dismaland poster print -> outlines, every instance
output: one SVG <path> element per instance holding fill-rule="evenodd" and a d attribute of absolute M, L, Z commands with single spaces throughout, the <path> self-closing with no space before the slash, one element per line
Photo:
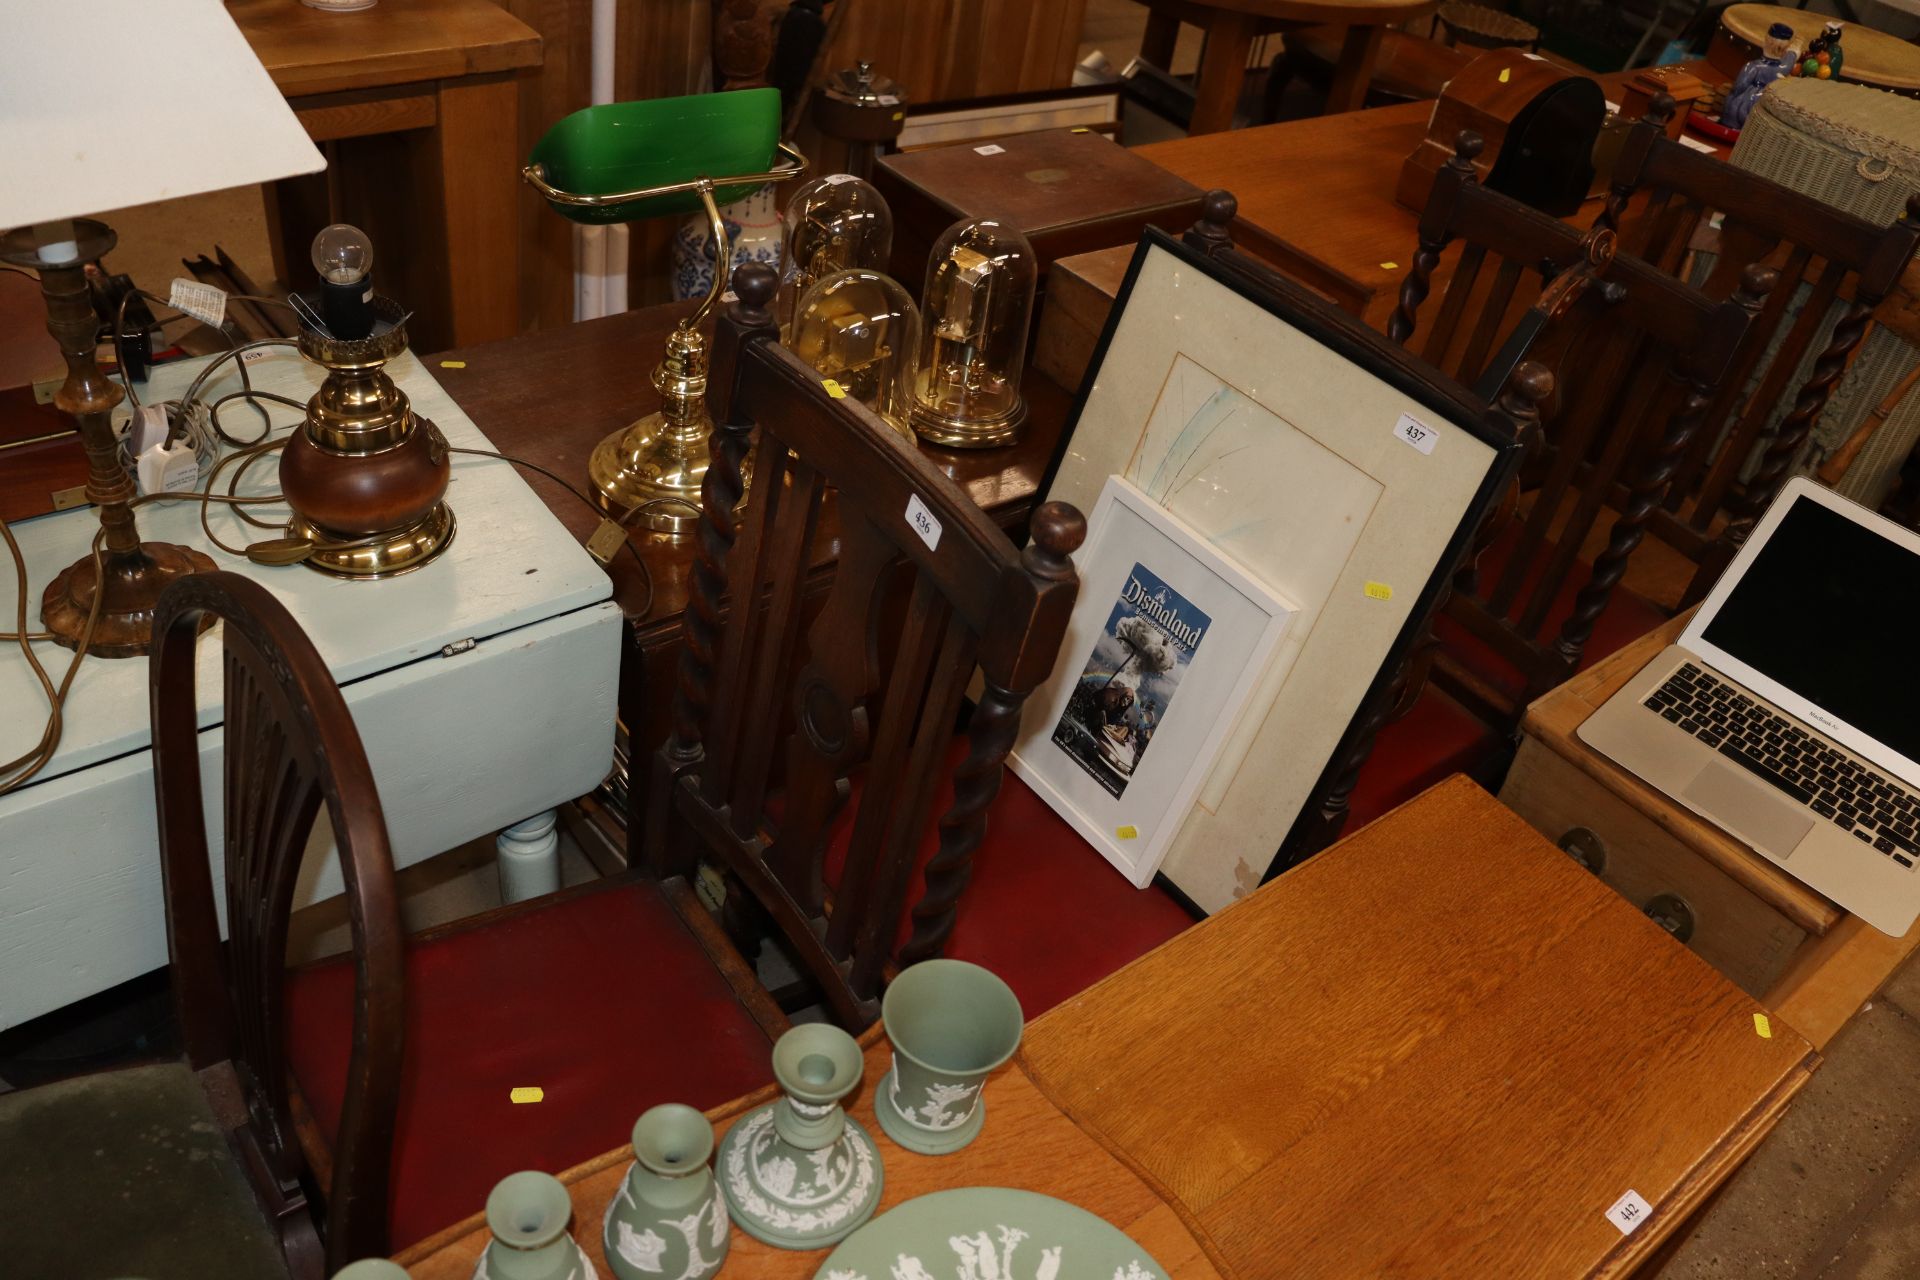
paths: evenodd
<path fill-rule="evenodd" d="M 1139 767 L 1213 620 L 1145 566 L 1136 562 L 1125 580 L 1052 735 L 1052 742 L 1115 798 L 1122 796 Z"/>

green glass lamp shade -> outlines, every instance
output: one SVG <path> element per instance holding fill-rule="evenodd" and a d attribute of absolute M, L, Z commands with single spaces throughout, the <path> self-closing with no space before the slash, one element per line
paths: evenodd
<path fill-rule="evenodd" d="M 713 178 L 766 173 L 775 159 L 781 124 L 781 99 L 777 88 L 752 89 L 599 105 L 574 112 L 555 124 L 534 147 L 528 163 L 541 166 L 547 182 L 562 191 L 583 195 L 606 195 Z M 574 221 L 597 224 L 629 222 L 701 210 L 698 192 L 684 191 L 594 207 L 553 203 L 554 208 Z M 763 182 L 716 187 L 713 199 L 722 206 L 751 195 Z"/>

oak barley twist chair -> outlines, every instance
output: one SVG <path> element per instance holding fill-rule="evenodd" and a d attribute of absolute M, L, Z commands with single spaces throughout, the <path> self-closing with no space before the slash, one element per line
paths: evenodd
<path fill-rule="evenodd" d="M 1867 330 L 1868 322 L 1920 248 L 1920 195 L 1909 197 L 1904 216 L 1885 228 L 1715 157 L 1698 153 L 1665 135 L 1676 103 L 1661 93 L 1623 143 L 1597 225 L 1620 234 L 1622 250 L 1676 276 L 1699 276 L 1701 291 L 1716 301 L 1737 293 L 1746 269 L 1760 263 L 1778 270 L 1782 284 L 1771 290 L 1754 326 L 1755 336 L 1724 380 L 1682 456 L 1671 491 L 1652 517 L 1652 531 L 1700 565 L 1680 604 L 1702 599 L 1804 453 L 1814 426 Z"/>
<path fill-rule="evenodd" d="M 156 1280 L 246 1279 L 267 1276 L 317 1280 L 353 1258 L 384 1251 L 389 1167 L 400 1071 L 402 1005 L 400 924 L 381 804 L 353 723 L 331 676 L 298 626 L 263 586 L 220 571 L 179 579 L 155 607 L 150 678 L 154 777 L 171 986 L 184 1060 L 96 1074 L 0 1096 L 0 1270 L 19 1276 L 137 1275 Z M 323 808 L 336 836 L 338 869 L 351 905 L 352 971 L 340 1013 L 349 1080 L 329 1137 L 330 1167 L 317 1167 L 306 1158 L 284 1045 L 287 1018 L 282 986 L 290 909 L 308 836 Z M 223 726 L 202 732 L 197 721 L 195 658 L 203 625 L 223 622 Z M 212 791 L 223 837 L 217 864 L 209 852 L 200 763 L 204 743 L 217 737 L 225 764 Z"/>
<path fill-rule="evenodd" d="M 830 397 L 817 373 L 779 346 L 768 306 L 777 283 L 771 271 L 754 263 L 735 271 L 737 302 L 720 324 L 715 363 L 716 423 L 669 739 L 655 757 L 644 854 L 654 875 L 677 883 L 709 860 L 774 923 L 836 1020 L 856 1029 L 871 1024 L 889 971 L 945 951 L 998 968 L 1035 1013 L 1077 969 L 1070 955 L 1055 957 L 1059 975 L 1024 974 L 1010 949 L 1041 938 L 1051 903 L 1029 900 L 1023 918 L 985 929 L 986 951 L 970 950 L 955 926 L 978 859 L 1014 860 L 992 847 L 1010 831 L 1027 832 L 1016 866 L 983 878 L 966 909 L 1025 897 L 1033 870 L 1076 858 L 1099 902 L 1110 902 L 1124 954 L 1089 956 L 1080 963 L 1114 967 L 1188 923 L 1169 901 L 1136 892 L 1018 782 L 1001 783 L 1024 701 L 1051 671 L 1079 585 L 1069 555 L 1084 539 L 1085 521 L 1072 507 L 1050 502 L 1032 514 L 1030 544 L 1023 552 L 925 455 L 853 400 Z M 805 592 L 823 512 L 837 520 L 838 565 L 816 613 Z M 976 671 L 981 681 L 961 744 L 953 728 Z M 748 472 L 752 480 L 738 525 L 734 516 Z"/>
<path fill-rule="evenodd" d="M 1387 330 L 1394 342 L 1418 344 L 1424 359 L 1471 385 L 1498 388 L 1523 355 L 1554 373 L 1555 395 L 1542 408 L 1543 429 L 1522 474 L 1531 505 L 1490 540 L 1487 556 L 1460 576 L 1439 634 L 1447 646 L 1437 667 L 1450 686 L 1505 729 L 1512 729 L 1528 701 L 1658 623 L 1663 614 L 1619 585 L 1686 452 L 1753 338 L 1752 329 L 1777 278 L 1771 269 L 1749 264 L 1731 296 L 1718 302 L 1639 259 L 1617 253 L 1610 229 L 1579 231 L 1480 185 L 1471 162 L 1481 148 L 1479 136 L 1463 131 L 1454 157 L 1440 170 L 1421 220 L 1418 245 Z M 1461 247 L 1430 323 L 1420 313 L 1445 254 L 1457 242 Z M 1581 557 L 1589 537 L 1602 543 L 1590 566 Z"/>

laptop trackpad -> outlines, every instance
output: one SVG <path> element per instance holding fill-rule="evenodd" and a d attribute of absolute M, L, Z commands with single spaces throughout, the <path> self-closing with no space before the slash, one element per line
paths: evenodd
<path fill-rule="evenodd" d="M 1705 766 L 1683 791 L 1682 796 L 1709 817 L 1757 849 L 1779 859 L 1787 858 L 1815 823 L 1813 817 L 1790 800 L 1735 767 L 1715 762 Z"/>

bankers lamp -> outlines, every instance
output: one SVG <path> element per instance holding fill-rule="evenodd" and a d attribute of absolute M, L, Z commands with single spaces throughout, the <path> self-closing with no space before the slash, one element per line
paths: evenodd
<path fill-rule="evenodd" d="M 779 138 L 781 104 L 778 90 L 766 88 L 593 106 L 562 119 L 539 141 L 521 175 L 562 215 L 583 224 L 629 222 L 699 210 L 705 213 L 714 239 L 716 264 L 728 262 L 727 229 L 718 207 L 746 197 L 764 185 L 800 176 L 806 169 L 805 157 Z M 664 358 L 651 375 L 663 408 L 603 438 L 588 461 L 594 496 L 607 511 L 636 525 L 671 534 L 689 533 L 697 524 L 712 424 L 704 403 L 710 350 L 701 327 L 720 300 L 729 276 L 724 267 L 716 270 L 708 295 L 668 336 Z"/>
<path fill-rule="evenodd" d="M 48 311 L 47 327 L 62 351 L 68 373 L 53 402 L 75 419 L 88 460 L 87 494 L 104 528 L 99 573 L 91 555 L 60 572 L 42 594 L 41 623 L 58 643 L 106 658 L 146 654 L 154 602 L 176 577 L 215 567 L 207 556 L 186 547 L 141 540 L 131 506 L 134 490 L 118 459 L 110 412 L 124 395 L 99 369 L 94 356 L 98 327 L 89 299 L 85 268 L 115 247 L 115 234 L 103 223 L 80 215 L 318 171 L 325 163 L 225 9 L 217 4 L 155 5 L 148 0 L 95 0 L 78 31 L 69 5 L 15 5 L 7 16 L 8 70 L 0 79 L 0 148 L 11 178 L 0 186 L 0 229 L 0 261 L 38 275 Z M 192 68 L 192 74 L 165 77 L 168 118 L 204 126 L 148 129 L 158 68 Z"/>

